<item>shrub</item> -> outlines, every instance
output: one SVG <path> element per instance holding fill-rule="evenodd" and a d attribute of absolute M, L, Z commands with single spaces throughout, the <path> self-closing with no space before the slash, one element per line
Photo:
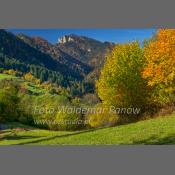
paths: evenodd
<path fill-rule="evenodd" d="M 117 124 L 118 118 L 117 114 L 113 113 L 115 112 L 110 111 L 109 107 L 103 104 L 99 104 L 97 105 L 96 106 L 95 111 L 96 111 L 95 113 L 91 113 L 87 114 L 86 118 L 89 122 L 90 127 L 96 128 L 100 127 L 113 126 Z"/>
<path fill-rule="evenodd" d="M 33 95 L 24 94 L 20 94 L 20 100 L 18 104 L 18 108 L 23 110 L 20 111 L 21 114 L 19 118 L 20 122 L 27 124 L 35 124 L 34 121 L 35 120 L 42 120 L 42 119 L 46 120 L 50 121 L 49 120 L 53 121 L 55 118 L 56 112 L 55 112 L 60 105 L 65 105 L 70 102 L 69 101 L 65 96 L 54 95 L 46 94 L 37 96 Z M 52 129 L 52 126 L 46 124 L 42 126 L 40 124 L 39 127 L 46 127 Z M 54 109 L 53 112 L 50 110 Z"/>
<path fill-rule="evenodd" d="M 4 90 L 0 90 L 0 116 L 1 122 L 9 122 L 16 121 L 18 116 L 17 105 L 16 105 L 17 103 L 17 99 L 18 101 L 16 94 L 12 94 L 15 92 L 14 91 L 10 91 L 8 88 L 8 90 L 2 89 Z"/>
<path fill-rule="evenodd" d="M 30 72 L 28 73 L 27 73 L 23 76 L 24 80 L 26 80 L 30 82 L 32 82 L 39 85 L 40 84 L 40 80 L 34 77 L 32 73 Z"/>
<path fill-rule="evenodd" d="M 10 70 L 4 70 L 3 73 L 5 74 L 12 75 L 16 76 L 18 73 L 19 72 L 12 69 L 8 69 Z"/>
<path fill-rule="evenodd" d="M 99 101 L 99 99 L 97 95 L 95 94 L 89 94 L 91 93 L 84 95 L 81 100 L 81 103 L 89 105 L 96 105 Z"/>
<path fill-rule="evenodd" d="M 81 113 L 71 112 L 67 112 L 69 111 L 63 112 L 61 111 L 56 114 L 56 117 L 54 121 L 55 122 L 54 129 L 59 130 L 77 130 L 82 128 L 84 124 L 84 121 L 82 117 Z M 70 109 L 75 107 L 72 106 L 67 106 Z"/>

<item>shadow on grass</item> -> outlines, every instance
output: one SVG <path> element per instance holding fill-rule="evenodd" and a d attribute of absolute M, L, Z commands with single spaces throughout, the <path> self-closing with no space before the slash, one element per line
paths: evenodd
<path fill-rule="evenodd" d="M 150 138 L 146 139 L 145 139 L 138 141 L 133 142 L 133 144 L 137 144 L 152 145 L 166 145 L 175 144 L 175 134 L 171 134 L 173 135 L 169 135 L 167 136 L 162 138 L 158 138 L 158 136 L 151 136 Z"/>
<path fill-rule="evenodd" d="M 16 133 L 12 130 L 13 131 L 7 130 L 1 130 L 0 133 L 0 141 L 5 140 L 13 140 L 13 141 L 17 140 L 15 141 L 19 140 L 28 139 L 33 139 L 40 138 L 43 136 L 32 136 L 28 135 L 30 136 L 25 135 L 27 136 L 22 136 L 21 134 L 21 136 Z"/>
<path fill-rule="evenodd" d="M 31 139 L 40 138 L 37 136 L 25 136 L 11 135 L 7 135 L 9 136 L 4 136 L 3 139 L 8 140 L 18 140 L 27 139 Z"/>
<path fill-rule="evenodd" d="M 47 137 L 32 141 L 20 143 L 16 145 L 20 145 L 31 144 L 36 144 L 43 141 L 47 141 L 52 140 L 58 138 L 62 138 L 71 136 L 78 135 L 84 133 L 88 133 L 93 132 L 97 130 L 106 129 L 104 128 L 100 128 L 96 129 L 91 129 L 77 132 L 69 134 L 59 135 L 54 136 L 50 137 Z"/>
<path fill-rule="evenodd" d="M 6 130 L 0 132 L 0 140 L 15 140 L 13 141 L 17 140 L 15 141 L 25 139 L 30 139 L 41 138 L 41 135 L 40 137 L 36 136 L 20 136 L 12 132 L 8 131 L 4 131 Z"/>
<path fill-rule="evenodd" d="M 3 134 L 10 133 L 10 131 L 8 130 L 2 130 L 1 132 L 0 130 L 0 135 Z"/>

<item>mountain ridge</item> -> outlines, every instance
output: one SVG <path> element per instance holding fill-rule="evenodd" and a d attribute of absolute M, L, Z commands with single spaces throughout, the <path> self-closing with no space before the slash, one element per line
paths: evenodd
<path fill-rule="evenodd" d="M 7 69 L 13 69 L 21 71 L 25 73 L 30 72 L 35 76 L 43 81 L 50 81 L 58 84 L 65 87 L 73 87 L 75 92 L 77 88 L 81 91 L 81 95 L 84 92 L 94 92 L 95 88 L 95 80 L 98 78 L 101 66 L 104 64 L 105 59 L 106 51 L 112 49 L 114 45 L 113 43 L 97 41 L 97 40 L 83 36 L 73 35 L 67 35 L 62 38 L 59 43 L 53 44 L 42 38 L 37 36 L 31 37 L 20 33 L 15 35 L 12 33 L 2 29 L 0 29 L 0 67 Z"/>

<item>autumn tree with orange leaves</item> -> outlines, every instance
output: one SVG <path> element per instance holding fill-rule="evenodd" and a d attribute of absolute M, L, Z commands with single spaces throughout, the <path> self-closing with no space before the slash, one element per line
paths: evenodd
<path fill-rule="evenodd" d="M 152 88 L 153 90 L 153 100 L 154 100 L 163 104 L 174 103 L 175 101 L 175 29 L 158 29 L 156 36 L 155 34 L 155 39 L 150 41 L 144 49 L 144 54 L 147 64 L 143 72 L 143 77 L 147 79 L 148 83 L 148 86 Z"/>

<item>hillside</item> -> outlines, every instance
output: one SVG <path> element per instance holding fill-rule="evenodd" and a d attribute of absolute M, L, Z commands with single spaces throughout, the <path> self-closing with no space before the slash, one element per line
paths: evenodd
<path fill-rule="evenodd" d="M 114 43 L 106 42 L 101 42 L 94 39 L 82 36 L 74 35 L 75 34 L 66 35 L 60 38 L 56 44 L 52 44 L 42 38 L 38 37 L 30 37 L 23 34 L 19 34 L 16 36 L 24 41 L 24 42 L 37 49 L 44 53 L 49 54 L 50 56 L 54 58 L 61 63 L 65 64 L 69 67 L 75 67 L 79 64 L 79 69 L 82 70 L 86 82 L 91 82 L 93 85 L 96 78 L 97 79 L 99 75 L 100 68 L 103 66 L 105 59 L 106 54 L 109 50 L 110 52 L 114 46 Z"/>
<path fill-rule="evenodd" d="M 74 35 L 66 35 L 59 39 L 58 43 L 54 44 L 49 43 L 48 41 L 40 37 L 30 37 L 23 34 L 19 34 L 15 35 L 11 33 L 1 29 L 0 32 L 0 65 L 1 69 L 12 69 L 17 70 L 23 73 L 31 72 L 35 77 L 40 79 L 42 82 L 47 81 L 51 82 L 63 87 L 70 89 L 71 95 L 76 96 L 80 96 L 84 95 L 88 93 L 94 93 L 95 89 L 95 80 L 98 79 L 100 70 L 105 60 L 105 56 L 107 51 L 111 51 L 114 45 L 113 43 L 105 42 L 101 42 L 94 39 L 82 36 Z"/>
<path fill-rule="evenodd" d="M 34 118 L 37 119 L 44 117 L 48 117 L 49 118 L 54 119 L 53 115 L 55 114 L 54 112 L 52 116 L 50 113 L 46 113 L 42 114 L 35 112 L 36 107 L 43 108 L 48 108 L 55 107 L 55 111 L 59 104 L 60 105 L 66 105 L 70 104 L 70 97 L 66 89 L 61 88 L 49 83 L 41 83 L 29 73 L 29 74 L 26 75 L 28 76 L 18 77 L 12 75 L 4 74 L 0 74 L 0 126 L 2 123 L 13 122 L 18 122 L 30 125 L 34 125 Z M 44 125 L 42 127 L 46 128 Z"/>
<path fill-rule="evenodd" d="M 61 49 L 55 47 L 55 45 L 50 43 L 46 40 L 40 37 L 30 37 L 23 34 L 18 34 L 17 37 L 24 41 L 24 42 L 28 44 L 32 47 L 42 52 L 42 53 L 50 55 L 51 57 L 60 63 L 67 66 L 69 68 L 79 71 L 79 73 L 83 75 L 84 76 L 88 73 L 89 73 L 91 69 L 88 65 L 83 63 L 77 59 L 77 58 L 70 55 L 62 51 L 61 50 Z"/>
<path fill-rule="evenodd" d="M 50 81 L 64 87 L 70 87 L 76 86 L 78 81 L 81 81 L 85 78 L 83 77 L 91 71 L 90 67 L 70 56 L 61 52 L 59 58 L 55 58 L 50 54 L 48 54 L 50 45 L 47 46 L 48 50 L 47 52 L 43 52 L 41 48 L 35 47 L 16 36 L 11 33 L 1 29 L 0 32 L 0 67 L 6 69 L 13 69 L 25 73 L 30 71 L 38 78 L 42 81 Z M 44 47 L 43 44 L 39 46 Z"/>
<path fill-rule="evenodd" d="M 56 44 L 52 44 L 40 37 L 31 37 L 21 34 L 15 35 L 5 30 L 0 30 L 0 134 L 1 144 L 66 144 L 71 145 L 112 144 L 175 144 L 175 129 L 174 125 L 175 119 L 175 77 L 175 64 L 174 60 L 175 56 L 174 48 L 175 44 L 175 30 L 165 29 L 159 29 L 154 39 L 152 38 L 142 47 L 138 41 L 129 42 L 121 44 L 116 44 L 113 49 L 113 43 L 103 42 L 90 38 L 71 34 L 61 37 Z"/>
<path fill-rule="evenodd" d="M 38 50 L 39 50 L 43 53 L 49 54 L 50 56 L 54 58 L 58 61 L 64 63 L 69 62 L 69 64 L 78 64 L 84 68 L 86 67 L 87 70 L 88 66 L 92 68 L 102 66 L 104 62 L 105 58 L 106 52 L 111 50 L 113 48 L 114 44 L 115 43 L 105 42 L 101 42 L 94 39 L 82 36 L 74 35 L 75 34 L 66 35 L 59 39 L 57 44 L 52 44 L 40 37 L 30 37 L 23 34 L 18 34 L 17 37 L 24 41 L 26 43 Z"/>
<path fill-rule="evenodd" d="M 10 125 L 10 127 L 15 129 L 8 129 L 1 132 L 1 138 L 0 145 L 26 144 L 57 145 L 55 144 L 72 145 L 107 145 L 130 144 L 153 144 L 157 145 L 162 144 L 175 144 L 175 129 L 174 125 L 175 121 L 175 115 L 174 115 L 142 121 L 136 123 L 118 126 L 110 128 L 98 129 L 76 132 L 54 131 L 41 130 L 25 126 L 26 125 L 20 125 L 15 123 Z M 19 130 L 20 127 L 22 131 L 18 131 Z M 19 128 L 16 131 L 15 128 Z"/>
<path fill-rule="evenodd" d="M 114 43 L 106 42 L 101 42 L 94 39 L 82 36 L 78 36 L 73 34 L 69 35 L 66 35 L 59 39 L 58 43 L 55 46 L 55 48 L 57 48 L 72 56 L 81 61 L 93 67 L 97 67 L 103 65 L 105 59 L 105 55 L 107 51 L 112 49 L 114 45 Z"/>

